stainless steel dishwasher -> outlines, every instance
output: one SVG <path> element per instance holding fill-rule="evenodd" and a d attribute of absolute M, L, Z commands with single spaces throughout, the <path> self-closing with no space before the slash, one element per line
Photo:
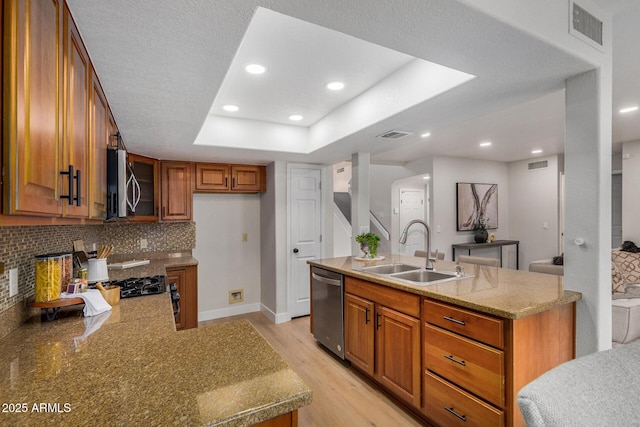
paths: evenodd
<path fill-rule="evenodd" d="M 329 271 L 316 267 L 312 267 L 312 280 L 311 293 L 313 320 L 313 329 L 315 339 L 342 359 L 344 359 L 344 335 L 343 308 L 344 294 L 343 290 L 344 278 L 342 274 Z"/>

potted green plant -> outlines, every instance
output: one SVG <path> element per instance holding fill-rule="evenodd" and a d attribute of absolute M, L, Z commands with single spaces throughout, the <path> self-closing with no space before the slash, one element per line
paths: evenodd
<path fill-rule="evenodd" d="M 474 239 L 476 243 L 486 243 L 488 238 L 488 234 L 487 230 L 488 226 L 488 218 L 484 218 L 480 217 L 476 222 Z"/>
<path fill-rule="evenodd" d="M 380 237 L 374 233 L 366 232 L 368 233 L 362 233 L 356 236 L 356 242 L 360 243 L 360 247 L 364 254 L 364 258 L 369 258 L 374 259 L 377 255 L 377 251 L 380 239 Z"/>

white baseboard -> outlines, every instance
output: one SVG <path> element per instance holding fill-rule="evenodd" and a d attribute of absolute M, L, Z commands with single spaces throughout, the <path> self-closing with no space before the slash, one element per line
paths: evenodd
<path fill-rule="evenodd" d="M 209 320 L 244 314 L 249 313 L 257 312 L 261 311 L 261 303 L 253 303 L 251 304 L 247 304 L 236 306 L 232 306 L 220 309 L 210 310 L 198 313 L 198 322 Z"/>
<path fill-rule="evenodd" d="M 287 313 L 277 314 L 273 312 L 273 311 L 263 304 L 261 304 L 261 310 L 260 310 L 262 313 L 276 324 L 287 322 L 291 320 L 291 318 Z"/>

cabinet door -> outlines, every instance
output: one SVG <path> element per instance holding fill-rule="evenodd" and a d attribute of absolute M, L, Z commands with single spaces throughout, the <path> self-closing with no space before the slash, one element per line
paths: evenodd
<path fill-rule="evenodd" d="M 380 383 L 400 397 L 417 408 L 421 407 L 421 387 L 420 383 L 421 375 L 420 342 L 420 320 L 379 305 L 376 312 L 376 376 Z"/>
<path fill-rule="evenodd" d="M 158 221 L 158 181 L 157 177 L 158 161 L 154 159 L 130 153 L 128 153 L 128 161 L 132 166 L 135 177 L 140 187 L 140 198 L 134 213 L 129 211 L 128 215 L 133 221 L 154 222 Z M 129 187 L 128 191 L 132 190 Z"/>
<path fill-rule="evenodd" d="M 193 328 L 198 327 L 197 272 L 197 266 L 189 266 L 183 268 L 167 269 L 168 283 L 176 283 L 180 297 L 180 313 L 175 316 L 176 326 L 177 330 Z"/>
<path fill-rule="evenodd" d="M 52 216 L 61 215 L 61 205 L 58 198 L 60 184 L 63 180 L 60 173 L 62 126 L 62 45 L 62 3 L 55 0 L 31 1 L 5 0 L 5 34 L 12 35 L 4 39 L 4 105 L 11 106 L 5 111 L 4 124 L 5 161 L 7 201 L 4 205 L 5 213 L 18 214 L 41 214 Z"/>
<path fill-rule="evenodd" d="M 192 164 L 188 162 L 160 162 L 161 178 L 161 221 L 190 221 L 192 218 L 192 199 L 191 176 L 191 170 Z"/>
<path fill-rule="evenodd" d="M 231 165 L 231 172 L 232 179 L 231 188 L 232 191 L 257 192 L 264 191 L 263 187 L 264 175 L 264 167 L 260 166 L 246 165 Z"/>
<path fill-rule="evenodd" d="M 91 127 L 91 181 L 90 190 L 91 218 L 102 219 L 106 218 L 107 202 L 106 165 L 107 147 L 109 143 L 110 134 L 109 109 L 106 98 L 98 81 L 94 72 L 93 74 L 91 93 L 90 115 Z"/>
<path fill-rule="evenodd" d="M 196 163 L 195 168 L 195 190 L 202 191 L 228 191 L 230 187 L 229 184 L 229 165 L 223 164 L 214 164 Z"/>
<path fill-rule="evenodd" d="M 374 303 L 365 299 L 349 294 L 345 294 L 344 320 L 345 342 L 345 355 L 346 359 L 369 375 L 374 376 Z"/>
<path fill-rule="evenodd" d="M 182 269 L 171 270 L 167 269 L 167 278 L 169 284 L 175 283 L 177 287 L 177 290 L 180 296 L 180 311 L 175 317 L 176 329 L 179 330 L 185 329 L 186 321 L 185 322 L 186 314 L 185 304 L 186 300 L 186 270 Z"/>
<path fill-rule="evenodd" d="M 64 176 L 60 192 L 66 195 L 71 192 L 76 200 L 62 199 L 62 206 L 64 215 L 85 218 L 89 216 L 89 181 L 94 175 L 89 167 L 90 152 L 89 123 L 89 102 L 91 73 L 91 65 L 86 51 L 78 31 L 66 6 L 64 10 L 64 56 L 65 60 L 64 69 L 64 102 L 65 108 L 63 156 L 62 171 L 69 171 L 70 166 L 74 173 L 70 176 Z"/>

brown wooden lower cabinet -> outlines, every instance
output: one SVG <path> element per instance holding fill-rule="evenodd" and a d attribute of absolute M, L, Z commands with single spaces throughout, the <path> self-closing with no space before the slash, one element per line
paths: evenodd
<path fill-rule="evenodd" d="M 345 357 L 352 365 L 433 425 L 448 426 L 525 426 L 516 403 L 517 394 L 522 387 L 548 370 L 575 357 L 575 302 L 569 303 L 520 319 L 510 319 L 490 315 L 371 282 L 346 276 L 344 313 L 345 331 Z"/>
<path fill-rule="evenodd" d="M 253 425 L 256 427 L 298 427 L 298 411 L 294 409 L 294 411 L 287 413 L 272 419 Z"/>
<path fill-rule="evenodd" d="M 166 268 L 168 284 L 175 283 L 180 295 L 180 313 L 175 316 L 176 328 L 178 330 L 193 328 L 198 327 L 198 310 L 197 287 L 197 266 L 189 266 L 185 267 Z"/>
<path fill-rule="evenodd" d="M 377 302 L 384 301 L 393 306 L 393 301 L 402 301 L 405 296 L 415 297 L 416 306 L 419 306 L 419 297 L 400 291 L 347 277 L 345 283 L 345 357 L 358 369 L 370 376 L 398 398 L 419 409 L 421 404 L 420 347 L 420 320 Z M 363 294 L 378 295 L 377 301 L 373 301 L 362 297 Z"/>

